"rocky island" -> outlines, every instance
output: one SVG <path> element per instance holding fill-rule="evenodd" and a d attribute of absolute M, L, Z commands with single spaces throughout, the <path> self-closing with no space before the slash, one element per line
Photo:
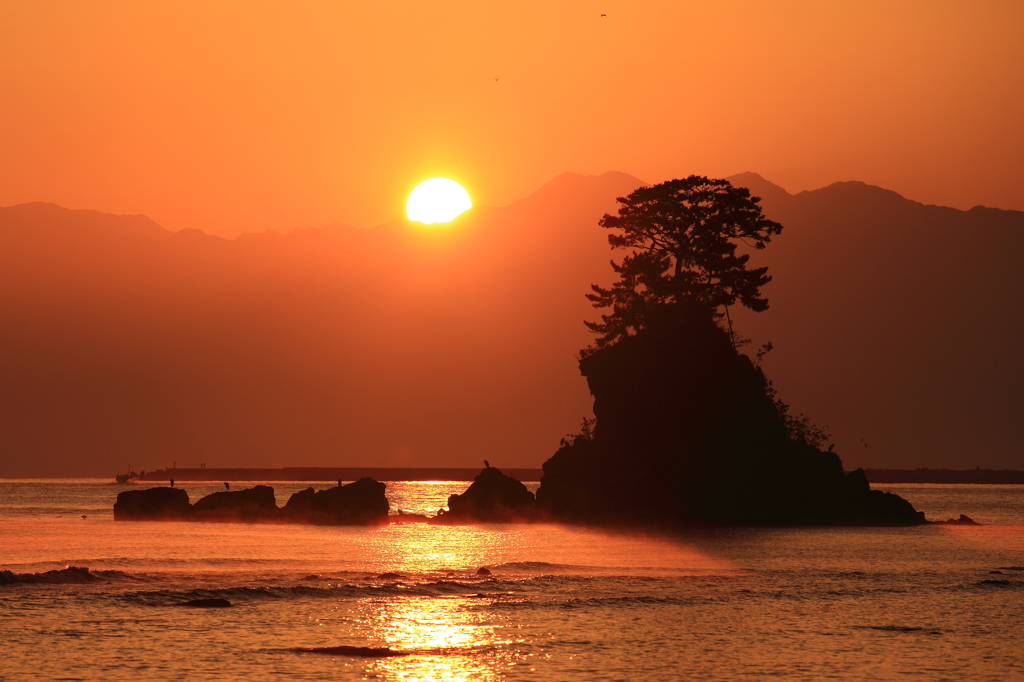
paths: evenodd
<path fill-rule="evenodd" d="M 311 487 L 293 494 L 283 508 L 277 507 L 273 488 L 263 485 L 235 491 L 227 490 L 210 494 L 191 505 L 187 492 L 181 488 L 165 487 L 124 491 L 118 494 L 113 510 L 115 520 L 301 523 L 324 525 L 378 525 L 387 523 L 390 506 L 385 494 L 386 485 L 369 478 L 364 478 L 347 485 L 316 491 Z"/>
<path fill-rule="evenodd" d="M 845 474 L 839 456 L 792 435 L 768 393 L 764 376 L 748 357 L 735 351 L 726 332 L 698 309 L 688 309 L 651 323 L 643 332 L 582 358 L 579 364 L 594 397 L 594 428 L 564 440 L 559 450 L 543 465 L 544 473 L 536 498 L 540 508 L 555 518 L 583 522 L 670 526 L 682 524 L 772 525 L 840 524 L 903 525 L 923 523 L 923 515 L 897 495 L 872 490 L 862 469 Z"/>
<path fill-rule="evenodd" d="M 538 520 L 541 518 L 534 496 L 522 482 L 501 472 L 499 469 L 486 464 L 485 468 L 474 480 L 464 493 L 448 496 L 448 511 L 441 510 L 430 522 L 451 525 L 480 521 L 487 522 L 514 522 Z"/>
<path fill-rule="evenodd" d="M 925 523 L 924 515 L 899 496 L 871 489 L 862 469 L 844 475 L 840 457 L 825 446 L 828 436 L 802 416 L 793 417 L 761 369 L 760 360 L 772 347 L 766 343 L 754 360 L 739 351 L 741 343 L 732 328 L 728 306 L 740 304 L 760 313 L 769 306 L 759 289 L 771 280 L 766 267 L 748 268 L 749 253 L 737 254 L 740 242 L 751 251 L 762 250 L 783 227 L 762 215 L 758 197 L 725 181 L 694 176 L 639 189 L 621 199 L 618 215 L 605 215 L 599 224 L 613 231 L 608 243 L 629 253 L 618 263 L 611 263 L 619 279 L 610 289 L 594 285 L 589 300 L 610 311 L 588 327 L 598 336 L 595 344 L 582 351 L 579 366 L 594 398 L 594 421 L 585 420 L 582 433 L 563 439 L 560 449 L 543 466 L 544 474 L 536 497 L 539 510 L 553 518 L 575 522 L 670 527 L 692 524 L 739 525 L 911 525 Z"/>
<path fill-rule="evenodd" d="M 579 367 L 594 397 L 594 420 L 585 420 L 581 433 L 563 439 L 560 448 L 545 464 L 536 497 L 520 482 L 488 464 L 464 493 L 450 496 L 447 508 L 433 518 L 397 519 L 446 523 L 549 521 L 666 529 L 697 525 L 913 525 L 927 523 L 923 514 L 898 495 L 872 490 L 863 469 L 845 474 L 839 456 L 826 446 L 829 437 L 802 415 L 794 418 L 760 367 L 770 342 L 751 357 L 739 351 L 743 344 L 732 328 L 728 306 L 739 304 L 759 312 L 769 307 L 759 290 L 770 281 L 766 267 L 748 268 L 749 254 L 737 254 L 738 243 L 761 250 L 783 227 L 762 215 L 758 198 L 726 181 L 694 176 L 639 189 L 621 199 L 618 216 L 604 215 L 599 224 L 614 231 L 608 243 L 629 253 L 613 267 L 620 279 L 608 289 L 594 285 L 588 297 L 597 308 L 609 309 L 600 322 L 587 324 L 598 340 L 580 353 Z M 316 492 L 311 488 L 295 493 L 283 508 L 277 508 L 272 487 L 213 493 L 191 505 L 185 491 L 167 487 L 120 493 L 114 512 L 117 519 L 161 519 L 349 524 L 386 524 L 389 510 L 384 484 L 367 477 L 348 485 Z M 947 523 L 973 523 L 965 517 Z"/>

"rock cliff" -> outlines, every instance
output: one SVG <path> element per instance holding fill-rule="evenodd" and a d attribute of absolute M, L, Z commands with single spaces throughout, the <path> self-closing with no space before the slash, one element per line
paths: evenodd
<path fill-rule="evenodd" d="M 923 516 L 900 497 L 871 490 L 861 470 L 845 476 L 838 456 L 791 438 L 784 420 L 767 392 L 765 378 L 748 357 L 733 349 L 729 337 L 704 309 L 679 307 L 652 321 L 642 332 L 584 356 L 579 365 L 594 397 L 595 428 L 592 436 L 570 439 L 543 465 L 544 475 L 536 497 L 540 508 L 557 517 L 573 521 L 671 526 L 687 524 L 766 525 L 839 524 L 923 524 Z"/>

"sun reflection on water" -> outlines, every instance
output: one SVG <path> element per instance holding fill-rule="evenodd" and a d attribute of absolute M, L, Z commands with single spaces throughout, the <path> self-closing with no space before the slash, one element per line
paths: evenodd
<path fill-rule="evenodd" d="M 412 652 L 406 656 L 381 659 L 371 664 L 368 671 L 378 674 L 386 679 L 407 682 L 424 681 L 463 682 L 500 679 L 505 671 L 514 665 L 520 654 L 507 646 L 512 643 L 498 631 L 502 624 L 494 614 L 473 610 L 475 599 L 466 597 L 412 597 L 373 601 L 371 630 L 375 637 L 392 649 Z"/>
<path fill-rule="evenodd" d="M 496 601 L 532 600 L 531 582 L 540 574 L 575 574 L 627 576 L 733 574 L 736 569 L 692 546 L 663 539 L 613 534 L 562 526 L 520 525 L 436 526 L 417 524 L 396 524 L 370 534 L 362 556 L 369 566 L 398 575 L 400 585 L 437 590 L 437 596 L 418 594 L 381 596 L 363 599 L 360 610 L 367 640 L 374 647 L 384 646 L 408 655 L 376 659 L 365 664 L 366 676 L 404 682 L 421 681 L 467 682 L 504 679 L 513 668 L 532 662 L 540 645 L 521 621 L 512 621 L 515 612 L 500 608 L 487 608 Z M 493 573 L 477 576 L 478 567 L 489 567 Z"/>

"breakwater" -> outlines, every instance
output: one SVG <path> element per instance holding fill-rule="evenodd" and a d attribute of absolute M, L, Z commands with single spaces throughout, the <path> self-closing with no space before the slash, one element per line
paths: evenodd
<path fill-rule="evenodd" d="M 327 467 L 286 467 L 282 468 L 168 468 L 129 475 L 128 482 L 167 482 L 173 479 L 177 482 L 232 481 L 355 481 L 365 477 L 379 481 L 472 481 L 480 472 L 480 468 L 453 468 Z M 544 472 L 539 468 L 504 468 L 507 474 L 521 481 L 539 481 Z"/>
<path fill-rule="evenodd" d="M 929 483 L 952 484 L 1024 484 L 1024 471 L 1016 470 L 970 469 L 962 470 L 919 468 L 913 470 L 907 469 L 864 469 L 865 475 L 870 483 Z"/>

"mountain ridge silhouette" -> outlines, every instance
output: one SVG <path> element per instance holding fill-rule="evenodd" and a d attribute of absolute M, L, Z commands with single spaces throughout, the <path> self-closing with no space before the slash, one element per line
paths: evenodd
<path fill-rule="evenodd" d="M 0 329 L 0 475 L 85 475 L 119 470 L 130 460 L 137 470 L 203 461 L 215 466 L 469 465 L 484 457 L 502 466 L 538 466 L 592 404 L 574 354 L 591 340 L 581 321 L 598 317 L 584 297 L 591 283 L 610 283 L 612 252 L 596 220 L 643 181 L 614 171 L 596 177 L 564 173 L 507 207 L 477 207 L 439 230 L 399 221 L 371 229 L 337 224 L 282 233 L 246 233 L 231 241 L 194 230 L 166 231 L 144 216 L 103 216 L 39 203 L 0 209 L 0 291 L 6 310 Z M 754 173 L 731 177 L 762 198 L 766 214 L 787 227 L 756 259 L 776 278 L 765 290 L 772 307 L 760 316 L 732 310 L 739 334 L 776 345 L 763 364 L 786 401 L 830 428 L 849 466 L 1020 467 L 1020 397 L 1014 386 L 1024 375 L 1012 343 L 1024 329 L 1019 310 L 1024 290 L 1016 260 L 1024 230 L 1024 213 L 977 207 L 968 211 L 918 204 L 887 190 L 851 181 L 792 195 Z"/>

